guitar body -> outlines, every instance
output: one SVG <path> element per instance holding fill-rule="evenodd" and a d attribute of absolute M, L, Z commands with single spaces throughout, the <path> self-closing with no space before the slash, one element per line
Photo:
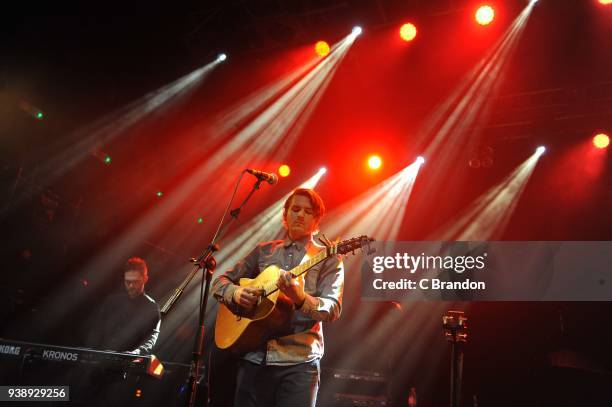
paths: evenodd
<path fill-rule="evenodd" d="M 264 294 L 259 304 L 250 311 L 241 310 L 241 315 L 236 315 L 220 302 L 217 315 L 215 331 L 215 344 L 222 349 L 229 349 L 238 353 L 253 351 L 266 343 L 270 339 L 292 333 L 290 323 L 294 310 L 292 301 L 280 291 L 276 285 L 281 271 L 278 266 L 269 266 L 254 279 L 241 278 L 238 286 L 259 288 L 263 290 Z M 332 256 L 345 254 L 368 245 L 372 239 L 364 235 L 334 244 L 330 242 L 324 249 L 311 256 L 307 255 L 300 264 L 289 271 L 294 278 L 302 275 L 316 265 Z"/>
<path fill-rule="evenodd" d="M 288 329 L 294 306 L 288 297 L 277 290 L 262 298 L 259 304 L 252 310 L 239 315 L 234 314 L 224 304 L 220 303 L 216 319 L 215 336 L 215 344 L 222 349 L 228 349 L 238 353 L 245 353 L 256 349 L 270 339 L 281 334 Z M 280 275 L 280 268 L 276 266 L 269 266 L 254 279 L 242 278 L 239 282 L 239 286 L 256 288 L 273 286 L 277 281 Z"/>

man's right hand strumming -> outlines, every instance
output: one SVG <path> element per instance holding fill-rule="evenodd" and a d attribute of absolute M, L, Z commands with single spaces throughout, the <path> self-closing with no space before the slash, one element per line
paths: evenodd
<path fill-rule="evenodd" d="M 253 308 L 254 306 L 258 304 L 260 298 L 263 294 L 263 290 L 259 288 L 245 287 L 238 287 L 233 294 L 233 301 L 238 305 L 244 308 L 249 309 Z"/>

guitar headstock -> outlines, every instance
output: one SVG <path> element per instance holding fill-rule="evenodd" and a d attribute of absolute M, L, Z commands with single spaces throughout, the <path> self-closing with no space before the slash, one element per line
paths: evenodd
<path fill-rule="evenodd" d="M 359 249 L 363 249 L 367 256 L 371 254 L 375 251 L 370 247 L 369 243 L 376 240 L 365 235 L 354 238 L 342 241 L 334 245 L 338 254 L 346 254 L 354 251 Z"/>

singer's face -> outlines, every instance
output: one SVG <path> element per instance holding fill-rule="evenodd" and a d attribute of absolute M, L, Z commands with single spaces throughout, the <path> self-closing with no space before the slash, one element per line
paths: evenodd
<path fill-rule="evenodd" d="M 138 271 L 126 271 L 124 274 L 124 284 L 129 297 L 133 299 L 143 294 L 146 281 L 147 281 L 147 277 L 142 273 Z"/>
<path fill-rule="evenodd" d="M 318 227 L 318 220 L 315 219 L 313 207 L 308 197 L 301 195 L 294 195 L 285 216 L 285 222 L 290 239 L 297 240 L 306 237 L 310 237 Z"/>

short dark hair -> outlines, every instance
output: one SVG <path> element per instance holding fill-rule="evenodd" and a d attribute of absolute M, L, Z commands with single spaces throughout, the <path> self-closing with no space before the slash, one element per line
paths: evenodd
<path fill-rule="evenodd" d="M 131 257 L 125 263 L 123 268 L 123 272 L 134 271 L 140 272 L 144 276 L 148 276 L 148 269 L 145 260 L 139 257 Z"/>
<path fill-rule="evenodd" d="M 318 221 L 322 218 L 326 211 L 324 203 L 322 199 L 318 193 L 311 189 L 302 188 L 298 188 L 292 192 L 292 193 L 287 199 L 284 204 L 283 217 L 286 217 L 290 205 L 293 197 L 297 195 L 304 196 L 308 198 L 313 208 L 313 212 L 314 218 Z"/>

